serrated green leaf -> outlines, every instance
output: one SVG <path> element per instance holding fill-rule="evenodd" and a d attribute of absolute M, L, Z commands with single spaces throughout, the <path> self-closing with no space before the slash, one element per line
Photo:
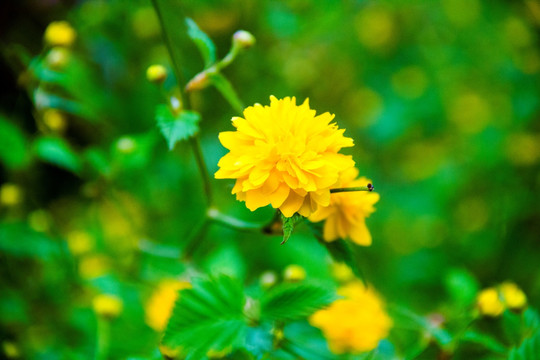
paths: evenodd
<path fill-rule="evenodd" d="M 245 107 L 243 103 L 240 99 L 234 88 L 227 78 L 223 75 L 219 73 L 211 73 L 209 77 L 212 84 L 224 97 L 235 111 L 240 114 L 242 113 Z"/>
<path fill-rule="evenodd" d="M 293 231 L 296 224 L 304 219 L 305 218 L 297 213 L 296 213 L 291 217 L 289 218 L 284 216 L 283 214 L 281 215 L 282 223 L 283 235 L 283 239 L 281 243 L 281 245 L 285 244 L 292 234 Z"/>
<path fill-rule="evenodd" d="M 188 139 L 197 133 L 199 129 L 198 124 L 200 120 L 200 116 L 197 112 L 191 111 L 182 111 L 177 116 L 173 115 L 168 107 L 164 105 L 159 105 L 156 110 L 156 121 L 159 128 L 166 140 L 169 148 L 171 151 L 173 149 L 177 142 Z"/>
<path fill-rule="evenodd" d="M 540 360 L 540 331 L 536 331 L 531 337 L 527 338 L 517 347 L 511 349 L 508 355 L 508 360 Z"/>
<path fill-rule="evenodd" d="M 186 18 L 186 23 L 189 37 L 193 40 L 201 54 L 204 60 L 205 64 L 205 68 L 212 66 L 216 60 L 216 49 L 215 45 L 208 35 L 201 30 L 195 22 L 191 18 Z"/>
<path fill-rule="evenodd" d="M 73 151 L 69 145 L 64 139 L 56 137 L 41 137 L 36 140 L 34 144 L 34 150 L 38 158 L 44 161 L 71 171 L 75 173 L 79 173 L 81 169 L 81 161 L 78 155 Z"/>
<path fill-rule="evenodd" d="M 283 284 L 273 288 L 263 295 L 261 299 L 261 319 L 266 320 L 284 321 L 301 319 L 310 315 L 317 310 L 327 305 L 336 298 L 334 291 L 319 285 L 302 283 L 304 284 Z"/>
<path fill-rule="evenodd" d="M 21 130 L 16 126 L 2 117 L 0 117 L 0 145 L 0 160 L 9 168 L 19 168 L 24 166 L 28 163 L 27 142 Z"/>
<path fill-rule="evenodd" d="M 182 347 L 186 355 L 201 356 L 211 349 L 219 350 L 231 347 L 237 347 L 244 339 L 247 325 L 243 313 L 245 299 L 242 288 L 236 281 L 226 276 L 222 276 L 208 280 L 202 280 L 194 281 L 192 289 L 183 290 L 177 300 L 166 330 L 163 341 L 168 347 Z"/>

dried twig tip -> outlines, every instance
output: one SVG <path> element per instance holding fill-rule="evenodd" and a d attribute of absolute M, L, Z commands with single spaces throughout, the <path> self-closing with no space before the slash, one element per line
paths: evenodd
<path fill-rule="evenodd" d="M 374 190 L 374 188 L 372 184 L 370 183 L 367 184 L 368 191 L 370 191 L 370 192 Z"/>

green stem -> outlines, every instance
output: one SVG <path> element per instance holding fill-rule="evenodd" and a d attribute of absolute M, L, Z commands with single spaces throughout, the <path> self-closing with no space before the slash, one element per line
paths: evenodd
<path fill-rule="evenodd" d="M 203 220 L 199 222 L 199 223 L 194 229 L 188 237 L 187 244 L 184 248 L 181 255 L 183 260 L 189 260 L 192 256 L 195 251 L 201 243 L 202 239 L 208 228 L 209 223 L 209 219 L 205 216 Z"/>
<path fill-rule="evenodd" d="M 95 359 L 98 360 L 106 360 L 108 357 L 108 353 L 110 345 L 110 325 L 109 320 L 103 317 L 98 315 L 97 320 L 97 339 Z"/>
<path fill-rule="evenodd" d="M 173 65 L 173 69 L 178 83 L 179 88 L 182 89 L 183 87 L 181 83 L 181 71 L 180 64 L 176 61 L 176 57 L 174 55 L 171 40 L 167 32 L 164 20 L 163 19 L 162 13 L 158 4 L 156 0 L 152 0 L 152 3 L 158 18 L 161 27 L 163 39 L 166 46 Z M 179 100 L 183 103 L 182 99 Z"/>
<path fill-rule="evenodd" d="M 226 215 L 222 213 L 217 209 L 212 207 L 208 209 L 207 214 L 208 218 L 217 223 L 230 228 L 237 230 L 251 232 L 259 232 L 265 228 L 265 224 L 253 223 L 248 222 Z"/>
<path fill-rule="evenodd" d="M 204 159 L 200 142 L 198 134 L 190 138 L 190 143 L 192 147 L 199 170 L 203 182 L 203 186 L 206 197 L 208 207 L 212 206 L 213 200 L 213 195 L 210 178 L 207 169 L 206 164 Z"/>
<path fill-rule="evenodd" d="M 375 188 L 370 184 L 366 185 L 368 186 L 354 187 L 344 188 L 340 188 L 330 189 L 330 193 L 348 192 L 365 191 L 371 192 Z"/>

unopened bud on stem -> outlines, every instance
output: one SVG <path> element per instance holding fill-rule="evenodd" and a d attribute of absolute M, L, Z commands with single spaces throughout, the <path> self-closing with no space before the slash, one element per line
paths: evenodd
<path fill-rule="evenodd" d="M 255 43 L 255 38 L 252 34 L 248 32 L 243 30 L 238 30 L 240 31 L 235 32 L 233 36 L 233 46 L 237 46 L 240 48 L 247 48 L 252 47 Z"/>
<path fill-rule="evenodd" d="M 161 83 L 166 79 L 167 75 L 167 71 L 164 66 L 160 65 L 151 65 L 147 70 L 146 74 L 148 81 L 155 83 Z"/>

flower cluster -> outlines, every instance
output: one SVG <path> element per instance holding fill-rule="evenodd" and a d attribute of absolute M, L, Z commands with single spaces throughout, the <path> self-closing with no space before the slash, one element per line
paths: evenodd
<path fill-rule="evenodd" d="M 344 131 L 332 122 L 334 115 L 327 113 L 319 115 L 309 107 L 308 98 L 301 105 L 297 105 L 295 97 L 280 99 L 270 96 L 270 106 L 255 105 L 244 109 L 244 118 L 235 117 L 231 120 L 236 131 L 220 132 L 219 139 L 224 147 L 230 150 L 218 163 L 219 169 L 214 176 L 219 179 L 235 179 L 236 183 L 232 191 L 240 201 L 244 201 L 251 211 L 269 205 L 280 210 L 285 217 L 290 217 L 297 213 L 315 222 L 326 220 L 324 227 L 324 240 L 329 241 L 350 237 L 356 244 L 367 245 L 372 242 L 364 220 L 374 211 L 373 204 L 379 200 L 379 194 L 361 192 L 331 195 L 331 190 L 340 187 L 350 187 L 365 186 L 370 182 L 363 177 L 357 179 L 358 173 L 351 157 L 338 153 L 342 148 L 354 146 L 352 139 L 344 136 Z"/>
<path fill-rule="evenodd" d="M 358 353 L 372 350 L 377 347 L 378 343 L 387 336 L 392 325 L 392 321 L 386 312 L 382 301 L 374 290 L 358 282 L 353 282 L 340 288 L 338 294 L 344 297 L 335 301 L 327 308 L 315 312 L 309 319 L 310 324 L 321 329 L 328 342 L 330 350 L 336 354 L 349 353 Z"/>
<path fill-rule="evenodd" d="M 515 310 L 524 308 L 527 303 L 527 299 L 524 293 L 515 283 L 509 282 L 505 282 L 495 287 L 486 288 L 480 292 L 477 298 L 477 306 L 481 314 L 494 317 L 501 315 L 505 309 L 513 309 Z"/>

